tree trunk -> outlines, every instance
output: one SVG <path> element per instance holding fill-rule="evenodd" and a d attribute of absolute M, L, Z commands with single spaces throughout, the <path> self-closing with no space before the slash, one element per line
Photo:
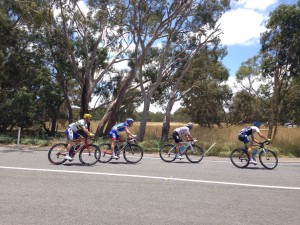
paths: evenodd
<path fill-rule="evenodd" d="M 104 132 L 104 128 L 107 127 L 106 130 L 106 131 L 112 127 L 109 127 L 107 126 L 109 125 L 111 126 L 112 122 L 109 123 L 111 116 L 116 122 L 116 117 L 118 112 L 125 97 L 126 93 L 127 90 L 135 76 L 135 72 L 136 72 L 135 68 L 133 68 L 125 79 L 119 93 L 117 97 L 110 105 L 107 110 L 105 114 L 99 123 L 98 127 L 97 128 L 96 136 L 102 136 L 105 134 Z"/>
<path fill-rule="evenodd" d="M 174 104 L 175 102 L 175 96 L 174 96 L 170 98 L 166 108 L 165 117 L 163 124 L 162 129 L 161 141 L 167 141 L 168 139 L 168 137 L 170 129 L 171 112 Z"/>
<path fill-rule="evenodd" d="M 143 110 L 142 117 L 140 124 L 139 131 L 137 139 L 139 141 L 143 141 L 144 139 L 146 127 L 147 122 L 149 113 L 150 105 L 151 102 L 149 98 L 146 98 L 144 101 L 144 106 Z"/>

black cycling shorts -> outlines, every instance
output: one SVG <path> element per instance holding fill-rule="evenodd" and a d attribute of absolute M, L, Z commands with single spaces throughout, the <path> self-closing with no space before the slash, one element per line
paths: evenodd
<path fill-rule="evenodd" d="M 179 133 L 178 135 L 178 132 L 174 131 L 173 134 L 173 138 L 176 144 L 177 143 L 182 142 L 182 138 L 181 140 Z"/>

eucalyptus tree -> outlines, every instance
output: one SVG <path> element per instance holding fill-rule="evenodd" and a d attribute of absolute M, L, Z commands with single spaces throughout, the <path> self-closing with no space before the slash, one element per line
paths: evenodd
<path fill-rule="evenodd" d="M 274 139 L 276 135 L 277 125 L 283 110 L 283 104 L 286 97 L 291 90 L 293 80 L 299 78 L 300 74 L 300 63 L 299 65 L 300 57 L 300 38 L 299 40 L 300 32 L 300 0 L 295 4 L 290 5 L 282 4 L 270 14 L 270 17 L 266 25 L 267 31 L 262 34 L 261 38 L 262 70 L 262 75 L 267 78 L 271 79 L 271 87 L 272 95 L 270 101 L 270 106 L 272 111 L 270 117 L 270 127 L 268 136 Z"/>
<path fill-rule="evenodd" d="M 45 118 L 55 117 L 51 110 L 56 109 L 61 103 L 62 98 L 60 94 L 59 90 L 51 78 L 51 73 L 44 58 L 44 50 L 38 44 L 39 42 L 33 31 L 33 20 L 39 21 L 18 3 L 20 2 L 10 1 L 0 2 L 0 85 L 1 98 L 0 111 L 2 116 L 0 120 L 0 130 L 4 132 L 8 129 L 12 130 L 16 126 L 23 128 L 27 128 L 40 123 L 43 123 Z"/>
<path fill-rule="evenodd" d="M 229 75 L 228 69 L 219 61 L 219 57 L 222 58 L 225 53 L 223 49 L 218 49 L 217 47 L 214 49 L 207 49 L 198 54 L 185 80 L 181 85 L 183 88 L 187 86 L 189 87 L 193 85 L 193 90 L 183 96 L 183 101 L 187 111 L 189 113 L 193 120 L 202 126 L 211 126 L 214 124 L 221 126 L 221 122 L 226 121 L 226 112 L 227 102 L 231 99 L 232 95 L 231 91 L 228 86 L 223 83 L 228 79 Z"/>
<path fill-rule="evenodd" d="M 143 64 L 140 64 L 138 75 L 144 105 L 141 123 L 139 130 L 138 139 L 143 141 L 151 100 L 161 84 L 164 78 L 176 73 L 173 69 L 173 65 L 181 58 L 180 54 L 185 52 L 187 57 L 183 61 L 192 62 L 192 60 L 202 46 L 213 38 L 219 30 L 215 22 L 226 9 L 229 5 L 229 1 L 196 1 L 190 0 L 180 1 L 176 0 L 172 1 L 157 1 L 143 0 L 141 1 L 134 1 L 136 4 L 134 12 L 134 18 L 133 22 L 138 40 L 139 48 L 141 51 Z M 156 43 L 161 43 L 158 57 L 147 64 L 146 60 L 150 50 L 158 44 Z M 146 82 L 143 74 L 148 67 L 156 68 L 156 76 Z M 187 63 L 185 70 L 187 71 L 189 67 Z"/>
<path fill-rule="evenodd" d="M 124 12 L 125 7 L 117 1 L 112 0 L 106 1 L 53 0 L 49 0 L 47 5 L 45 5 L 46 19 L 47 26 L 45 26 L 45 32 L 47 32 L 47 37 L 56 38 L 57 44 L 53 46 L 56 47 L 64 53 L 73 75 L 77 82 L 80 90 L 80 103 L 81 109 L 80 113 L 81 117 L 85 113 L 89 111 L 89 106 L 94 90 L 98 83 L 102 81 L 105 75 L 114 73 L 114 65 L 128 59 L 124 58 L 124 54 L 128 49 L 131 44 L 127 29 L 123 27 Z"/>

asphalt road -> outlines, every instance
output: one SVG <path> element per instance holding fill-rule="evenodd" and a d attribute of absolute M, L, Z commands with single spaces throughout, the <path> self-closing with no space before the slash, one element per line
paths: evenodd
<path fill-rule="evenodd" d="M 132 225 L 149 224 L 162 225 L 173 224 L 208 224 L 215 225 L 280 224 L 299 224 L 300 218 L 300 160 L 288 160 L 279 159 L 279 166 L 274 170 L 266 170 L 260 165 L 255 166 L 251 165 L 246 169 L 239 169 L 233 166 L 228 158 L 221 158 L 205 157 L 199 164 L 191 164 L 186 159 L 169 163 L 163 162 L 158 155 L 145 155 L 141 162 L 135 165 L 128 164 L 122 159 L 105 164 L 98 163 L 91 167 L 82 166 L 77 159 L 59 166 L 51 165 L 47 158 L 47 151 L 39 150 L 21 149 L 0 145 L 0 225 L 67 224 L 128 224 Z"/>

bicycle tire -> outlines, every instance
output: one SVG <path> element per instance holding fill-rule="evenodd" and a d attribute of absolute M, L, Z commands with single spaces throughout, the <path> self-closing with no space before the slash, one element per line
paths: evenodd
<path fill-rule="evenodd" d="M 63 143 L 60 143 L 53 145 L 48 152 L 48 159 L 52 164 L 57 165 L 63 164 L 66 160 L 65 158 L 67 151 L 67 144 Z"/>
<path fill-rule="evenodd" d="M 129 163 L 138 163 L 143 157 L 143 148 L 136 144 L 128 144 L 123 151 L 123 156 L 125 160 Z"/>
<path fill-rule="evenodd" d="M 271 150 L 265 149 L 266 153 L 263 151 L 262 150 L 259 154 L 259 160 L 261 164 L 262 164 L 264 168 L 269 169 L 273 169 L 277 167 L 278 163 L 278 158 L 276 154 L 276 153 Z"/>
<path fill-rule="evenodd" d="M 82 150 L 80 150 L 79 157 L 80 162 L 84 165 L 91 166 L 97 163 L 101 155 L 101 154 L 100 150 L 98 146 L 93 144 L 89 144 L 87 148 L 87 146 L 84 146 Z"/>
<path fill-rule="evenodd" d="M 232 164 L 238 168 L 245 168 L 249 165 L 250 159 L 248 154 L 244 148 L 236 148 L 231 152 L 230 157 Z"/>
<path fill-rule="evenodd" d="M 170 144 L 167 144 L 163 146 L 160 149 L 159 154 L 161 159 L 165 162 L 173 162 L 175 160 L 176 156 L 176 150 L 174 145 Z"/>
<path fill-rule="evenodd" d="M 203 150 L 200 146 L 196 145 L 192 145 L 194 149 L 194 152 L 191 147 L 188 147 L 186 151 L 186 156 L 188 160 L 192 163 L 199 163 L 203 158 L 204 154 Z"/>
<path fill-rule="evenodd" d="M 99 162 L 103 163 L 107 163 L 107 162 L 111 161 L 112 158 L 110 157 L 112 156 L 111 149 L 111 145 L 107 143 L 103 143 L 105 144 L 101 144 L 100 143 L 99 148 L 101 152 L 101 155 L 99 159 Z"/>

